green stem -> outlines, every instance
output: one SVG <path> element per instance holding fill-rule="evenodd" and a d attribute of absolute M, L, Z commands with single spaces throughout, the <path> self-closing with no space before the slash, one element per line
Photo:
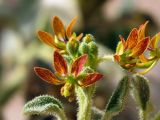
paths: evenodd
<path fill-rule="evenodd" d="M 86 88 L 82 88 L 78 86 L 76 88 L 76 92 L 79 106 L 77 119 L 80 120 L 91 120 L 91 114 L 92 100 L 93 92 L 94 94 L 95 85 L 94 85 L 90 87 L 85 89 Z"/>
<path fill-rule="evenodd" d="M 109 61 L 114 61 L 113 55 L 107 55 L 103 56 L 103 57 L 99 59 L 99 64 L 100 62 Z"/>

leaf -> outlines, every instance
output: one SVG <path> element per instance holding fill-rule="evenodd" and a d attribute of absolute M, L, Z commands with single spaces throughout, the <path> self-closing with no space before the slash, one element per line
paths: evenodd
<path fill-rule="evenodd" d="M 145 77 L 142 76 L 137 74 L 138 75 L 134 75 L 132 82 L 133 88 L 134 96 L 136 99 L 138 103 L 140 108 L 144 111 L 148 110 L 147 109 L 148 104 L 149 102 L 150 96 L 150 92 L 149 88 L 148 81 Z"/>
<path fill-rule="evenodd" d="M 63 112 L 63 107 L 60 101 L 57 99 L 51 96 L 47 95 L 41 95 L 43 96 L 39 96 L 30 101 L 26 104 L 25 105 L 23 109 L 23 113 L 26 114 L 43 114 L 41 115 L 45 114 L 44 115 L 52 114 L 58 117 L 58 116 L 63 120 L 65 119 L 65 116 Z"/>
<path fill-rule="evenodd" d="M 104 118 L 104 120 L 108 118 L 111 118 L 116 115 L 123 110 L 124 104 L 125 104 L 125 100 L 128 94 L 129 88 L 129 77 L 127 76 L 125 76 L 119 83 L 117 87 L 113 93 L 109 101 L 109 102 L 106 107 L 106 111 L 104 112 L 106 112 L 103 118 Z"/>

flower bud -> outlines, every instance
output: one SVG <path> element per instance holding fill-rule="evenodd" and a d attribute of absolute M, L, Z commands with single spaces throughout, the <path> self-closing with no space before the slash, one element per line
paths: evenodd
<path fill-rule="evenodd" d="M 83 39 L 83 42 L 88 43 L 92 41 L 95 41 L 95 38 L 92 36 L 94 35 L 88 34 L 87 33 Z"/>
<path fill-rule="evenodd" d="M 73 56 L 76 56 L 78 51 L 79 45 L 79 41 L 78 41 L 75 39 L 70 39 L 67 44 L 66 48 L 69 53 Z"/>
<path fill-rule="evenodd" d="M 88 54 L 89 52 L 89 47 L 87 43 L 83 42 L 82 42 L 79 47 L 79 52 L 82 54 Z"/>
<path fill-rule="evenodd" d="M 96 43 L 92 41 L 93 42 L 91 42 L 88 44 L 89 46 L 90 53 L 94 55 L 95 56 L 99 55 L 98 54 L 98 49 Z"/>

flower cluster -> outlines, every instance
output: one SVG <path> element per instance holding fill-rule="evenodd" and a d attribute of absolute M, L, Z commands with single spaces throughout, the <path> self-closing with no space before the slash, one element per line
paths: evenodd
<path fill-rule="evenodd" d="M 98 52 L 97 47 L 94 41 L 94 37 L 93 36 L 89 34 L 84 37 L 83 38 L 81 42 L 82 34 L 78 36 L 74 33 L 72 31 L 73 26 L 76 20 L 76 18 L 73 19 L 68 26 L 66 30 L 65 31 L 64 26 L 60 19 L 57 16 L 53 18 L 53 28 L 55 35 L 55 37 L 48 33 L 43 31 L 38 31 L 38 35 L 40 39 L 41 40 L 48 45 L 54 48 L 54 53 L 53 57 L 54 61 L 53 64 L 55 72 L 56 73 L 53 73 L 49 70 L 45 68 L 37 67 L 34 68 L 36 74 L 42 79 L 47 82 L 51 84 L 58 85 L 64 85 L 61 89 L 61 95 L 68 98 L 69 101 L 73 101 L 75 97 L 75 87 L 78 86 L 84 88 L 82 87 L 87 87 L 93 84 L 98 80 L 99 80 L 104 76 L 96 71 L 96 64 L 93 65 L 93 62 L 96 63 L 98 55 L 97 56 Z"/>
<path fill-rule="evenodd" d="M 146 38 L 145 33 L 146 26 L 148 23 L 148 21 L 143 24 L 137 29 L 138 28 L 133 28 L 128 37 L 126 41 L 120 34 L 120 41 L 117 47 L 117 48 L 116 52 L 114 56 L 114 60 L 119 63 L 121 67 L 130 71 L 134 72 L 135 69 L 140 68 L 146 69 L 142 72 L 139 73 L 144 74 L 150 70 L 160 57 L 160 52 L 159 54 L 160 49 L 158 46 L 158 42 L 160 38 L 160 33 L 156 34 L 154 37 L 150 38 L 150 36 L 147 36 Z M 146 57 L 147 52 L 149 55 Z"/>

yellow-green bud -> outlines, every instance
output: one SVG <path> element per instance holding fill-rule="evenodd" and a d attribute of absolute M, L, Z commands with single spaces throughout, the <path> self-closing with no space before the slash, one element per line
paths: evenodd
<path fill-rule="evenodd" d="M 88 54 L 89 52 L 89 47 L 87 43 L 83 42 L 82 42 L 79 47 L 79 52 L 82 54 Z"/>
<path fill-rule="evenodd" d="M 79 45 L 79 41 L 78 41 L 75 39 L 70 39 L 67 44 L 66 48 L 69 53 L 73 56 L 76 56 L 78 51 Z"/>
<path fill-rule="evenodd" d="M 94 55 L 95 56 L 99 55 L 98 54 L 98 48 L 95 42 L 91 41 L 93 42 L 91 42 L 88 44 L 89 46 L 90 53 Z"/>
<path fill-rule="evenodd" d="M 92 36 L 94 35 L 88 34 L 87 33 L 83 39 L 83 42 L 88 43 L 92 41 L 95 41 L 95 38 Z"/>

